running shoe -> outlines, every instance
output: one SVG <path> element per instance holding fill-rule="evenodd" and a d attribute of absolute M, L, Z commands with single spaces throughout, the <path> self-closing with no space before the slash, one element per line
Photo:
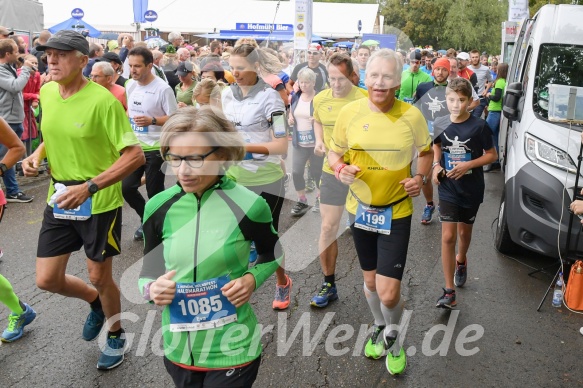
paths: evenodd
<path fill-rule="evenodd" d="M 444 293 L 443 294 L 438 300 L 436 306 L 436 307 L 441 308 L 453 309 L 457 304 L 456 301 L 456 294 L 455 290 L 443 288 Z"/>
<path fill-rule="evenodd" d="M 309 209 L 309 205 L 306 203 L 302 202 L 298 200 L 295 204 L 291 210 L 291 215 L 295 217 L 299 217 L 305 214 Z"/>
<path fill-rule="evenodd" d="M 383 334 L 385 327 L 384 325 L 377 325 L 373 325 L 373 330 L 368 341 L 365 346 L 364 353 L 365 357 L 374 359 L 378 359 L 385 355 L 386 353 L 385 345 L 383 339 Z"/>
<path fill-rule="evenodd" d="M 255 244 L 254 242 L 251 242 L 249 260 L 249 264 L 253 266 L 256 263 L 257 259 L 257 253 L 256 249 Z"/>
<path fill-rule="evenodd" d="M 284 310 L 288 308 L 290 304 L 290 300 L 292 285 L 292 281 L 290 277 L 286 275 L 287 282 L 285 286 L 281 286 L 276 283 L 276 288 L 275 297 L 272 306 L 273 309 L 278 310 Z"/>
<path fill-rule="evenodd" d="M 305 188 L 306 193 L 310 193 L 314 191 L 316 189 L 316 185 L 314 180 L 310 178 L 310 179 L 307 180 Z"/>
<path fill-rule="evenodd" d="M 103 310 L 91 310 L 87 317 L 86 321 L 83 328 L 82 338 L 87 341 L 91 341 L 95 339 L 99 334 L 102 328 L 105 321 L 105 316 Z"/>
<path fill-rule="evenodd" d="M 291 179 L 291 173 L 286 173 L 284 177 L 284 189 L 287 193 Z"/>
<path fill-rule="evenodd" d="M 23 328 L 34 320 L 36 316 L 36 312 L 28 305 L 24 303 L 25 308 L 24 312 L 20 314 L 11 313 L 8 318 L 8 326 L 3 332 L 0 338 L 2 342 L 10 343 L 19 339 L 23 336 Z"/>
<path fill-rule="evenodd" d="M 5 197 L 7 202 L 20 203 L 28 203 L 32 201 L 34 197 L 31 197 L 26 195 L 22 192 L 18 192 L 17 194 L 11 195 L 6 194 Z"/>
<path fill-rule="evenodd" d="M 143 235 L 143 225 L 140 225 L 138 229 L 135 232 L 133 237 L 135 241 L 142 241 L 144 236 Z"/>
<path fill-rule="evenodd" d="M 312 212 L 317 213 L 321 212 L 320 211 L 320 197 L 317 197 L 315 201 L 314 206 L 312 208 Z"/>
<path fill-rule="evenodd" d="M 114 368 L 118 366 L 122 363 L 124 359 L 124 355 L 126 348 L 126 336 L 124 331 L 120 336 L 112 336 L 108 337 L 105 345 L 102 351 L 97 364 L 97 368 L 101 370 L 109 370 Z"/>
<path fill-rule="evenodd" d="M 422 224 L 427 225 L 431 223 L 433 214 L 435 210 L 435 206 L 430 205 L 426 205 L 424 209 L 421 221 Z"/>
<path fill-rule="evenodd" d="M 398 375 L 404 372 L 407 364 L 406 354 L 404 350 L 396 341 L 396 336 L 390 336 L 385 337 L 385 347 L 387 350 L 386 363 L 386 367 L 388 371 L 391 375 Z M 399 355 L 395 356 L 391 348 L 394 346 L 400 346 Z"/>
<path fill-rule="evenodd" d="M 348 218 L 346 219 L 346 223 L 345 230 L 349 232 L 353 231 L 351 229 L 350 218 Z"/>
<path fill-rule="evenodd" d="M 454 283 L 456 287 L 461 287 L 466 283 L 467 277 L 467 263 L 461 264 L 456 261 L 456 264 L 454 276 Z"/>
<path fill-rule="evenodd" d="M 330 302 L 338 299 L 337 289 L 335 285 L 334 286 L 329 283 L 323 283 L 321 289 L 318 294 L 312 297 L 310 304 L 315 307 L 319 307 L 322 308 L 327 306 Z"/>

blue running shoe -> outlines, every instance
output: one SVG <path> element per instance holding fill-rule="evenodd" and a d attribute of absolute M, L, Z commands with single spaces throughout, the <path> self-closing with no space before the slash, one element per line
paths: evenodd
<path fill-rule="evenodd" d="M 102 310 L 97 311 L 92 309 L 87 318 L 83 328 L 82 338 L 86 341 L 91 341 L 95 339 L 100 333 L 102 328 L 105 321 L 105 316 Z"/>
<path fill-rule="evenodd" d="M 256 249 L 255 244 L 256 243 L 252 242 L 250 248 L 249 262 L 252 266 L 253 265 L 256 263 L 257 259 L 257 253 Z"/>
<path fill-rule="evenodd" d="M 427 225 L 431 223 L 433 214 L 435 210 L 435 206 L 430 205 L 426 205 L 424 209 L 421 221 L 422 224 Z"/>
<path fill-rule="evenodd" d="M 22 314 L 11 313 L 8 318 L 8 326 L 3 332 L 0 338 L 2 342 L 10 343 L 19 339 L 23 336 L 23 328 L 34 320 L 36 316 L 36 312 L 28 305 L 24 302 L 25 310 Z"/>
<path fill-rule="evenodd" d="M 454 276 L 454 285 L 457 287 L 462 287 L 466 283 L 467 277 L 467 263 L 461 264 L 456 260 L 456 264 Z"/>
<path fill-rule="evenodd" d="M 310 304 L 315 307 L 319 307 L 322 308 L 327 306 L 330 302 L 338 299 L 337 289 L 335 285 L 333 286 L 329 283 L 323 283 L 320 291 L 311 300 Z"/>
<path fill-rule="evenodd" d="M 451 309 L 455 308 L 457 304 L 456 299 L 456 294 L 455 290 L 443 288 L 443 294 L 438 300 L 436 304 L 436 307 L 440 308 Z"/>
<path fill-rule="evenodd" d="M 123 362 L 126 345 L 125 333 L 120 334 L 122 335 L 116 337 L 110 336 L 107 340 L 105 347 L 103 348 L 97 364 L 97 368 L 101 370 L 109 370 L 114 368 L 118 366 Z"/>

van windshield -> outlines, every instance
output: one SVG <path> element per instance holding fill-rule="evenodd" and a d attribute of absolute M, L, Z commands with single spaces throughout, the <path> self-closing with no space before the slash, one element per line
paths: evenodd
<path fill-rule="evenodd" d="M 534 111 L 545 119 L 548 119 L 549 99 L 549 85 L 553 84 L 583 87 L 583 46 L 563 45 L 555 45 L 547 44 L 541 46 L 533 93 L 533 107 Z"/>

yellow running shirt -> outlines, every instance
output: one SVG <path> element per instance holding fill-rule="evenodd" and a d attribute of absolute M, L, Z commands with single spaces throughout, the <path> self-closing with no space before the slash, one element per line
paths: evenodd
<path fill-rule="evenodd" d="M 337 119 L 329 146 L 333 152 L 344 155 L 345 162 L 359 167 L 361 171 L 356 174 L 356 180 L 350 187 L 351 191 L 347 197 L 346 209 L 354 215 L 359 205 L 353 193 L 365 204 L 382 207 L 406 197 L 407 193 L 399 182 L 410 176 L 410 169 L 413 159 L 417 156 L 417 152 L 428 151 L 431 145 L 431 140 L 426 122 L 421 112 L 415 106 L 396 100 L 390 111 L 386 113 L 371 111 L 368 99 L 361 99 L 344 106 Z M 408 198 L 393 207 L 393 219 L 407 217 L 413 213 L 412 199 Z"/>
<path fill-rule="evenodd" d="M 328 151 L 330 141 L 336 120 L 341 109 L 347 104 L 362 98 L 368 97 L 367 91 L 353 85 L 352 89 L 348 95 L 342 98 L 335 98 L 332 94 L 332 89 L 326 89 L 317 94 L 313 101 L 314 112 L 313 113 L 314 118 L 317 122 L 321 123 L 323 128 L 324 144 Z M 330 174 L 334 174 L 334 173 L 329 166 L 326 154 L 323 165 L 323 171 Z"/>

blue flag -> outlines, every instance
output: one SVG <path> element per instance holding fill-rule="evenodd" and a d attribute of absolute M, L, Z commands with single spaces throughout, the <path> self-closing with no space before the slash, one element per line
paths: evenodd
<path fill-rule="evenodd" d="M 148 9 L 148 0 L 133 0 L 134 20 L 134 22 L 139 23 L 144 23 L 147 21 L 143 18 L 145 13 Z"/>

